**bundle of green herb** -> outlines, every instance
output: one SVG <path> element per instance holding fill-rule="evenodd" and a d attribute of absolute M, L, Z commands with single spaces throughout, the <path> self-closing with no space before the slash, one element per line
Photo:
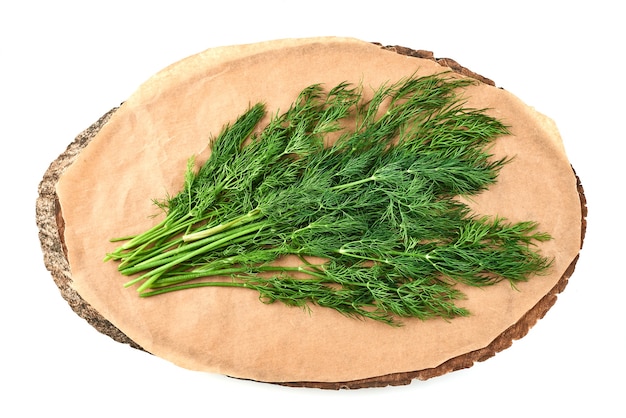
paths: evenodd
<path fill-rule="evenodd" d="M 105 260 L 118 260 L 122 275 L 136 275 L 125 286 L 137 285 L 141 297 L 203 286 L 239 287 L 257 290 L 262 301 L 305 307 L 311 303 L 336 310 L 350 317 L 363 317 L 399 325 L 398 317 L 449 318 L 469 313 L 455 303 L 464 296 L 455 283 L 484 287 L 506 279 L 513 284 L 545 271 L 551 263 L 533 247 L 534 242 L 550 239 L 534 222 L 507 223 L 503 219 L 475 215 L 456 197 L 476 195 L 491 186 L 508 159 L 494 159 L 487 149 L 495 139 L 508 133 L 504 125 L 481 110 L 466 108 L 459 93 L 471 80 L 443 74 L 409 78 L 378 88 L 370 100 L 363 100 L 362 89 L 343 82 L 326 93 L 320 84 L 305 88 L 286 112 L 275 115 L 261 133 L 253 133 L 265 114 L 264 104 L 255 104 L 211 141 L 212 154 L 196 172 L 193 157 L 189 162 L 181 193 L 157 203 L 166 213 L 164 221 L 137 236 L 115 239 L 128 241 L 106 256 Z M 276 262 L 286 256 L 296 256 L 300 265 L 285 266 Z M 331 144 L 325 142 L 330 135 L 338 139 Z"/>

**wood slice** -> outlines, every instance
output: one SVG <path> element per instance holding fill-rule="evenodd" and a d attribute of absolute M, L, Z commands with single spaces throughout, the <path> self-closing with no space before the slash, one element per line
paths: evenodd
<path fill-rule="evenodd" d="M 486 78 L 474 73 L 450 59 L 436 59 L 432 52 L 337 38 L 280 41 L 210 50 L 170 66 L 148 81 L 122 105 L 107 112 L 68 146 L 67 150 L 52 163 L 40 183 L 36 217 L 45 263 L 62 295 L 76 313 L 102 333 L 120 342 L 159 356 L 185 368 L 225 374 L 232 377 L 285 385 L 337 389 L 403 385 L 472 366 L 511 346 L 513 341 L 522 337 L 552 307 L 574 270 L 586 231 L 586 202 L 582 184 L 567 161 L 556 128 L 547 118 L 531 110 Z M 471 306 L 472 317 L 448 321 L 410 321 L 400 329 L 348 318 L 317 308 L 308 314 L 296 308 L 260 304 L 256 295 L 212 290 L 197 292 L 191 302 L 173 294 L 165 302 L 141 300 L 131 291 L 121 288 L 122 278 L 116 276 L 115 266 L 101 262 L 104 252 L 94 251 L 89 237 L 120 228 L 119 217 L 94 223 L 89 212 L 104 205 L 97 196 L 117 189 L 122 203 L 111 203 L 110 212 L 138 211 L 128 232 L 139 231 L 155 220 L 142 218 L 151 211 L 151 199 L 179 186 L 186 159 L 192 154 L 206 155 L 206 139 L 256 99 L 260 79 L 277 91 L 273 104 L 278 108 L 293 98 L 292 92 L 315 82 L 343 81 L 345 67 L 357 67 L 365 80 L 387 79 L 394 74 L 410 75 L 415 71 L 440 71 L 448 69 L 480 81 L 482 90 L 471 91 L 481 102 L 521 110 L 520 118 L 513 120 L 514 139 L 499 150 L 548 159 L 536 168 L 544 173 L 529 173 L 521 158 L 488 195 L 477 203 L 477 210 L 504 210 L 506 217 L 531 216 L 556 235 L 553 243 L 543 249 L 557 261 L 550 277 L 536 277 L 516 290 L 499 285 L 486 309 Z M 107 154 L 106 147 L 118 147 L 117 137 L 128 135 L 127 142 L 139 141 L 133 132 L 140 130 L 144 143 L 123 150 L 131 155 L 119 161 Z M 131 161 L 144 161 L 146 166 L 159 164 L 158 174 L 148 182 L 127 165 Z M 521 199 L 539 195 L 530 207 L 519 208 Z M 171 318 L 169 324 L 156 326 L 151 317 Z M 289 76 L 305 67 L 314 68 L 301 78 Z M 191 102 L 199 114 L 190 116 L 184 104 Z M 382 363 L 377 352 L 383 352 L 391 361 Z M 204 119 L 217 113 L 221 116 L 208 124 Z M 275 65 L 279 74 L 262 72 Z M 332 71 L 322 63 L 334 61 Z M 357 358 L 345 353 L 363 351 Z M 199 86 L 205 96 L 194 95 Z"/>

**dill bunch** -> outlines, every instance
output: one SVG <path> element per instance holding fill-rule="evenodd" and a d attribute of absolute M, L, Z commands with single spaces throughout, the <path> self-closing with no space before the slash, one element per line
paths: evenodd
<path fill-rule="evenodd" d="M 343 82 L 326 92 L 320 83 L 304 88 L 286 112 L 274 115 L 260 133 L 255 130 L 267 111 L 261 102 L 252 106 L 211 140 L 212 154 L 196 172 L 193 157 L 189 161 L 183 186 L 179 194 L 154 202 L 166 212 L 163 221 L 136 236 L 113 239 L 125 242 L 104 258 L 119 261 L 118 272 L 131 278 L 124 286 L 135 286 L 142 297 L 198 287 L 237 287 L 256 290 L 264 303 L 278 302 L 306 308 L 311 304 L 334 309 L 348 317 L 367 318 L 398 326 L 401 318 L 451 318 L 470 314 L 456 303 L 464 297 L 457 284 L 487 286 L 507 279 L 512 285 L 546 271 L 552 262 L 540 254 L 534 244 L 551 238 L 532 221 L 511 223 L 500 217 L 476 216 L 457 197 L 477 195 L 493 184 L 508 158 L 495 159 L 488 149 L 495 139 L 509 133 L 505 125 L 481 109 L 466 108 L 460 92 L 474 81 L 442 74 L 421 77 L 410 77 L 380 87 L 365 101 L 362 89 Z M 295 256 L 300 265 L 281 266 L 276 262 L 286 256 Z M 337 139 L 328 146 L 329 135 Z"/>

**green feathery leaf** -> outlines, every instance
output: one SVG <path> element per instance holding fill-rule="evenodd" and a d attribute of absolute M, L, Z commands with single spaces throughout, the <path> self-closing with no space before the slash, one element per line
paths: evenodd
<path fill-rule="evenodd" d="M 379 87 L 367 102 L 361 88 L 342 82 L 325 93 L 322 84 L 305 87 L 287 111 L 274 115 L 264 129 L 254 133 L 265 114 L 264 104 L 255 104 L 210 141 L 213 153 L 196 171 L 194 158 L 190 158 L 180 194 L 155 203 L 166 211 L 165 220 L 139 235 L 114 240 L 126 242 L 104 257 L 119 262 L 119 273 L 131 277 L 126 286 L 136 285 L 141 297 L 200 287 L 235 287 L 256 290 L 264 303 L 276 302 L 307 308 L 312 304 L 335 310 L 348 317 L 367 318 L 398 326 L 401 318 L 451 318 L 470 314 L 455 303 L 465 297 L 456 283 L 483 287 L 508 279 L 511 285 L 547 271 L 552 262 L 540 254 L 535 244 L 551 238 L 532 221 L 509 223 L 498 214 L 477 216 L 456 197 L 480 194 L 497 181 L 498 174 L 511 158 L 495 158 L 488 151 L 494 140 L 508 134 L 507 127 L 482 109 L 466 108 L 461 91 L 473 81 L 438 73 L 427 77 L 410 77 Z M 284 256 L 297 256 L 302 264 L 288 267 L 276 263 Z M 310 263 L 311 256 L 322 262 Z M 328 145 L 330 134 L 336 140 Z"/>

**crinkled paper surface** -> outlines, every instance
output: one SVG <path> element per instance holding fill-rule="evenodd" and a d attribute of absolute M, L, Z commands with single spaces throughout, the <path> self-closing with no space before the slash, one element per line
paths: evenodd
<path fill-rule="evenodd" d="M 175 193 L 181 188 L 187 159 L 194 154 L 200 162 L 208 156 L 208 139 L 246 110 L 250 103 L 265 102 L 270 113 L 287 109 L 301 89 L 316 82 L 331 86 L 346 81 L 372 88 L 414 74 L 423 75 L 446 70 L 435 62 L 402 55 L 359 40 L 339 38 L 318 38 L 280 41 L 212 49 L 180 61 L 156 74 L 128 98 L 59 180 L 57 189 L 66 225 L 65 236 L 74 287 L 85 300 L 135 342 L 153 354 L 187 368 L 270 382 L 308 381 L 337 382 L 433 368 L 452 358 L 484 347 L 518 320 L 554 287 L 581 248 L 581 208 L 575 178 L 554 123 L 507 91 L 483 84 L 466 90 L 469 106 L 491 109 L 490 113 L 511 126 L 512 135 L 499 139 L 493 150 L 496 155 L 516 156 L 502 171 L 497 184 L 470 203 L 476 213 L 501 216 L 513 221 L 534 220 L 555 239 L 541 245 L 542 253 L 556 259 L 548 276 L 535 277 L 515 290 L 506 282 L 486 289 L 463 289 L 469 298 L 461 303 L 473 313 L 470 317 L 451 320 L 404 320 L 404 327 L 396 328 L 375 322 L 350 319 L 328 309 L 312 307 L 310 312 L 278 304 L 260 304 L 257 293 L 241 289 L 204 288 L 172 293 L 152 298 L 139 298 L 134 290 L 121 286 L 128 279 L 117 272 L 115 263 L 102 261 L 105 254 L 116 247 L 109 238 L 139 233 L 154 224 L 161 216 L 151 200 Z"/>

